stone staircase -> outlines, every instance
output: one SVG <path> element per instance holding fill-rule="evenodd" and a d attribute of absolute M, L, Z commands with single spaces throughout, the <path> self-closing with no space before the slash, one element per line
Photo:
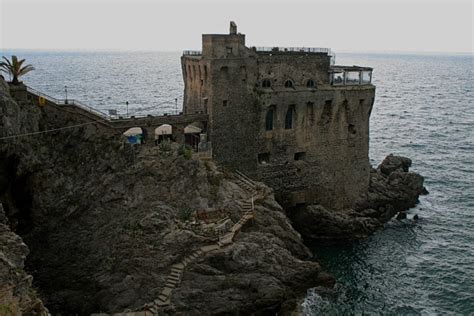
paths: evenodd
<path fill-rule="evenodd" d="M 257 195 L 257 186 L 252 180 L 237 170 L 234 174 L 239 185 L 246 191 L 251 194 L 251 198 L 242 202 L 242 206 L 243 212 L 241 217 L 238 222 L 233 225 L 230 231 L 220 237 L 217 243 L 201 247 L 186 257 L 179 263 L 172 265 L 170 273 L 169 272 L 165 286 L 159 296 L 151 304 L 147 304 L 144 309 L 155 315 L 158 314 L 158 310 L 163 307 L 170 305 L 170 301 L 172 292 L 179 284 L 185 269 L 189 265 L 199 258 L 204 256 L 209 252 L 225 247 L 233 243 L 233 240 L 235 236 L 248 221 L 254 218 L 255 214 L 254 207 L 255 196 Z"/>

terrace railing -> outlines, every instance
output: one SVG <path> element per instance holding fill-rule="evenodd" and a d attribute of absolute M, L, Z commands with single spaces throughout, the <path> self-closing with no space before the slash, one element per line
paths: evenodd
<path fill-rule="evenodd" d="M 303 47 L 255 47 L 256 52 L 293 52 L 314 53 L 324 53 L 331 54 L 331 49 L 329 48 L 304 47 Z"/>
<path fill-rule="evenodd" d="M 42 97 L 46 100 L 54 104 L 59 105 L 69 105 L 78 107 L 95 115 L 109 120 L 111 118 L 108 114 L 104 113 L 85 104 L 77 100 L 73 99 L 58 99 L 50 96 L 39 91 L 28 86 L 27 87 L 27 92 L 34 95 L 38 97 Z"/>
<path fill-rule="evenodd" d="M 198 56 L 202 55 L 202 51 L 198 50 L 184 50 L 183 52 L 183 56 Z"/>

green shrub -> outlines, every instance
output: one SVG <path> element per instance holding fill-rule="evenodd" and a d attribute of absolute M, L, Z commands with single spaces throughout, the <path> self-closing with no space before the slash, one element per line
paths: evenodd
<path fill-rule="evenodd" d="M 179 212 L 179 217 L 182 222 L 185 222 L 189 220 L 190 219 L 193 212 L 191 209 L 192 208 L 181 208 Z"/>
<path fill-rule="evenodd" d="M 158 146 L 160 151 L 166 152 L 170 152 L 172 150 L 171 145 L 171 143 L 169 141 L 165 140 L 161 142 Z"/>
<path fill-rule="evenodd" d="M 183 156 L 184 158 L 188 160 L 192 158 L 192 149 L 187 145 L 181 145 L 178 149 L 178 154 Z"/>

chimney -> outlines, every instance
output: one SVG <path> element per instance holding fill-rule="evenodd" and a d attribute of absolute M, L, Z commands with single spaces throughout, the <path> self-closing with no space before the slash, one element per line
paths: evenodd
<path fill-rule="evenodd" d="M 230 29 L 229 34 L 232 35 L 236 35 L 237 33 L 237 27 L 234 21 L 231 21 L 230 24 Z"/>

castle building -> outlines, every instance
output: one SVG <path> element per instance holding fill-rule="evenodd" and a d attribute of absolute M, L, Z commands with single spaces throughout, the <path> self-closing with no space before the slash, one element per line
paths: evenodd
<path fill-rule="evenodd" d="M 287 206 L 316 203 L 335 208 L 351 207 L 359 195 L 368 188 L 370 167 L 368 155 L 369 143 L 369 119 L 374 102 L 375 86 L 371 84 L 372 68 L 355 66 L 334 66 L 335 57 L 329 49 L 313 48 L 269 48 L 249 47 L 245 46 L 245 35 L 238 33 L 235 23 L 231 22 L 229 34 L 202 34 L 202 51 L 185 51 L 181 59 L 184 82 L 184 114 L 207 113 L 209 118 L 207 127 L 208 139 L 212 144 L 213 157 L 216 162 L 232 169 L 237 169 L 273 188 L 279 201 Z"/>

